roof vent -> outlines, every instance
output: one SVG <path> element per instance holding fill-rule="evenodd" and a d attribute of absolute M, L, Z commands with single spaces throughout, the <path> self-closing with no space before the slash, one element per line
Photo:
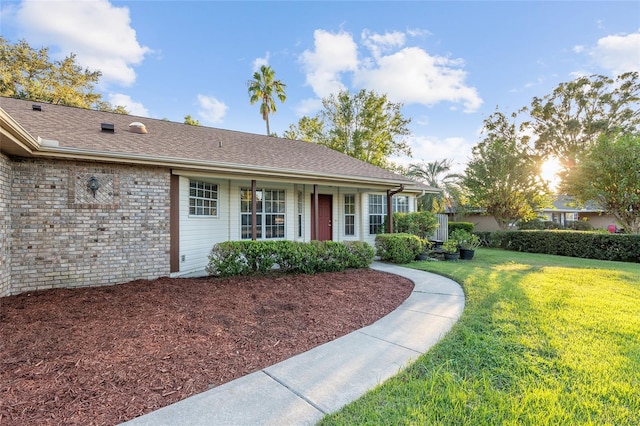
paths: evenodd
<path fill-rule="evenodd" d="M 114 124 L 110 123 L 101 123 L 101 129 L 103 132 L 107 132 L 114 133 L 115 131 L 115 129 Z"/>
<path fill-rule="evenodd" d="M 139 122 L 132 122 L 129 126 L 129 131 L 133 133 L 146 134 L 148 133 L 146 127 L 143 123 Z"/>
<path fill-rule="evenodd" d="M 35 111 L 42 111 L 42 106 L 38 104 L 32 104 L 32 110 Z"/>

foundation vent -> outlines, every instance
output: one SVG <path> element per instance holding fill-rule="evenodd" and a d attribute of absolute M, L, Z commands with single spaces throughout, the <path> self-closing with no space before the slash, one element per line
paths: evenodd
<path fill-rule="evenodd" d="M 143 123 L 139 122 L 132 122 L 129 126 L 129 131 L 133 133 L 143 134 L 147 134 L 148 133 L 146 127 Z"/>

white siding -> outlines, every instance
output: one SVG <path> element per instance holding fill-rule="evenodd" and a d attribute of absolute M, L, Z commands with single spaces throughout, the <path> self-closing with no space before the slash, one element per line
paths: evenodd
<path fill-rule="evenodd" d="M 179 187 L 180 211 L 180 273 L 203 270 L 208 261 L 208 256 L 212 246 L 216 243 L 229 240 L 229 184 L 227 180 L 211 178 L 194 178 L 196 180 L 218 184 L 218 217 L 189 216 L 189 178 L 181 176 Z"/>
<path fill-rule="evenodd" d="M 208 256 L 213 245 L 225 241 L 237 241 L 241 239 L 240 194 L 241 188 L 251 188 L 250 180 L 233 180 L 210 177 L 197 177 L 192 179 L 218 184 L 218 217 L 202 217 L 189 215 L 189 176 L 181 176 L 179 187 L 180 211 L 180 273 L 203 271 L 208 261 Z M 318 193 L 332 195 L 333 214 L 332 237 L 334 241 L 364 241 L 374 245 L 375 235 L 369 235 L 368 195 L 373 193 L 363 191 L 355 187 L 339 187 L 319 186 Z M 311 200 L 313 192 L 313 185 L 309 185 L 280 182 L 257 181 L 257 189 L 285 190 L 285 240 L 311 241 L 311 223 L 313 215 L 311 208 Z M 355 235 L 344 235 L 344 198 L 345 194 L 354 194 L 356 204 Z M 303 237 L 298 237 L 298 191 L 303 193 Z M 414 196 L 410 196 L 410 210 L 415 211 L 416 202 Z M 385 192 L 375 192 L 379 194 L 386 196 Z"/>

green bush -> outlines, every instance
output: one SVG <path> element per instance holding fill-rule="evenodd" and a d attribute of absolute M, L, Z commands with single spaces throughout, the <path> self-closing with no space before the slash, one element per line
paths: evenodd
<path fill-rule="evenodd" d="M 478 248 L 481 244 L 480 238 L 476 235 L 469 232 L 461 228 L 458 228 L 449 235 L 449 239 L 456 241 L 459 247 L 463 249 L 470 250 L 474 250 Z"/>
<path fill-rule="evenodd" d="M 229 276 L 244 275 L 269 272 L 277 265 L 282 272 L 289 272 L 313 274 L 319 272 L 340 271 L 350 268 L 360 268 L 367 267 L 373 260 L 375 253 L 373 247 L 363 242 L 354 242 L 342 243 L 330 241 L 323 242 L 315 241 L 308 243 L 283 240 L 271 241 L 232 241 L 219 243 L 214 245 L 209 255 L 209 262 L 206 268 L 208 274 L 218 276 Z"/>
<path fill-rule="evenodd" d="M 393 225 L 394 233 L 403 233 L 415 235 L 422 239 L 427 239 L 433 235 L 439 225 L 438 219 L 432 212 L 426 211 L 420 211 L 422 212 L 401 213 L 397 212 L 393 214 Z M 388 228 L 386 217 L 384 230 Z"/>
<path fill-rule="evenodd" d="M 414 260 L 418 254 L 422 253 L 424 244 L 422 239 L 415 235 L 404 233 L 399 233 L 395 234 L 377 234 L 375 241 L 376 254 L 384 261 L 401 264 L 408 263 Z"/>
<path fill-rule="evenodd" d="M 588 231 L 549 230 L 535 231 L 526 230 L 521 231 L 510 231 L 483 232 L 478 234 L 485 246 L 517 251 L 558 255 L 603 260 L 633 262 L 640 262 L 640 235 L 616 234 Z"/>
<path fill-rule="evenodd" d="M 473 233 L 474 231 L 474 224 L 470 222 L 449 222 L 448 225 L 448 234 L 451 235 L 451 233 L 459 229 L 461 229 L 468 232 L 469 233 Z"/>
<path fill-rule="evenodd" d="M 581 220 L 577 221 L 567 221 L 565 227 L 566 229 L 582 231 L 588 231 L 593 230 L 593 226 L 587 221 Z"/>

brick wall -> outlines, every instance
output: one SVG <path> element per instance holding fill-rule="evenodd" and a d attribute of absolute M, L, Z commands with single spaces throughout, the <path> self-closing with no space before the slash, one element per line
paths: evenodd
<path fill-rule="evenodd" d="M 9 159 L 0 153 L 0 297 L 9 293 L 11 273 L 10 266 L 10 258 L 9 253 L 10 243 L 9 238 L 11 226 L 11 218 L 9 214 L 9 207 L 11 192 L 10 188 L 11 178 L 11 163 Z"/>
<path fill-rule="evenodd" d="M 167 169 L 121 166 L 46 160 L 23 159 L 13 162 L 11 265 L 11 294 L 50 288 L 93 286 L 119 283 L 141 278 L 153 278 L 169 274 L 169 194 L 170 174 Z M 94 176 L 101 187 L 94 193 L 89 189 L 88 180 Z"/>

